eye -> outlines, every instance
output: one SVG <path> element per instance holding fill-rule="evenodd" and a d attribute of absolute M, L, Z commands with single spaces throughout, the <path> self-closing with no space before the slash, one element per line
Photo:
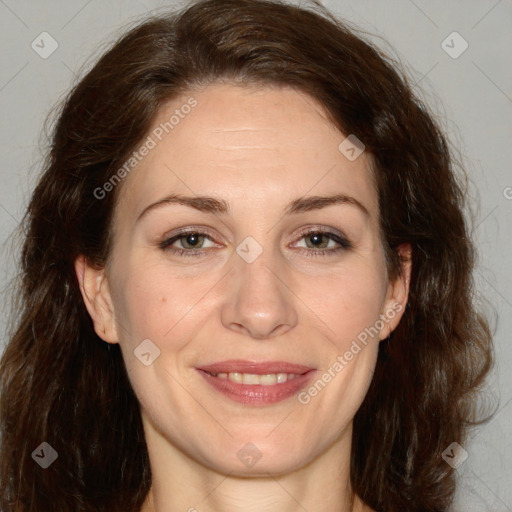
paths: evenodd
<path fill-rule="evenodd" d="M 297 246 L 306 249 L 306 252 L 314 256 L 322 256 L 331 255 L 349 249 L 353 247 L 349 240 L 340 233 L 336 233 L 316 228 L 302 233 L 300 240 L 305 240 L 305 245 Z"/>
<path fill-rule="evenodd" d="M 175 254 L 187 256 L 197 256 L 203 254 L 202 249 L 209 248 L 215 246 L 210 235 L 206 232 L 198 230 L 190 230 L 186 231 L 183 231 L 178 234 L 166 239 L 159 244 L 159 247 L 163 250 L 171 252 Z M 213 245 L 207 246 L 204 245 L 206 241 L 210 241 Z M 177 242 L 181 247 L 175 245 Z"/>
<path fill-rule="evenodd" d="M 205 250 L 217 246 L 208 232 L 197 229 L 186 229 L 175 235 L 162 241 L 158 244 L 161 249 L 180 256 L 201 256 L 205 254 Z M 342 234 L 315 228 L 302 233 L 299 241 L 304 240 L 306 245 L 294 245 L 300 249 L 300 251 L 312 256 L 324 256 L 336 254 L 341 251 L 344 251 L 353 247 L 350 241 Z M 205 245 L 206 242 L 210 242 L 210 245 Z"/>

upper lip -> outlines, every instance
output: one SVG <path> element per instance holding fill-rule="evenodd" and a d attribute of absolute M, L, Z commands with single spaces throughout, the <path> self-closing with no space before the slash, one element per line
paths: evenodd
<path fill-rule="evenodd" d="M 246 360 L 226 360 L 207 365 L 203 365 L 197 368 L 209 373 L 247 373 L 259 375 L 285 373 L 299 375 L 304 374 L 315 369 L 304 365 L 281 361 L 270 361 L 258 362 Z"/>

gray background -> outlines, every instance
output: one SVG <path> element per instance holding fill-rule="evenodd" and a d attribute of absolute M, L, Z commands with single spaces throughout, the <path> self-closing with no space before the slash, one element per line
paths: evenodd
<path fill-rule="evenodd" d="M 472 181 L 471 195 L 475 209 L 474 235 L 479 249 L 479 266 L 475 277 L 484 299 L 482 306 L 491 314 L 495 328 L 496 366 L 484 398 L 499 408 L 495 419 L 472 432 L 472 440 L 465 448 L 470 456 L 457 470 L 461 482 L 456 511 L 512 511 L 512 391 L 512 345 L 509 340 L 512 327 L 512 272 L 509 265 L 512 248 L 511 218 L 512 214 L 512 66 L 512 4 L 510 0 L 441 1 L 399 0 L 385 2 L 376 0 L 325 0 L 324 4 L 339 16 L 388 41 L 392 48 L 375 39 L 387 52 L 392 51 L 407 66 L 416 91 L 426 98 L 460 153 Z M 25 208 L 41 163 L 43 122 L 51 106 L 65 95 L 80 73 L 80 66 L 94 61 L 122 27 L 151 11 L 178 4 L 172 1 L 66 0 L 27 1 L 0 0 L 2 63 L 0 70 L 0 100 L 2 116 L 0 139 L 2 154 L 0 173 L 0 281 L 1 296 L 0 350 L 6 341 L 6 323 L 9 315 L 6 285 L 16 273 L 16 249 L 10 237 Z M 58 50 L 43 60 L 30 45 L 45 30 L 58 42 Z M 446 52 L 441 43 L 455 31 L 469 44 L 467 50 L 455 59 Z M 451 35 L 445 44 L 452 46 L 452 55 L 462 49 L 463 41 Z"/>

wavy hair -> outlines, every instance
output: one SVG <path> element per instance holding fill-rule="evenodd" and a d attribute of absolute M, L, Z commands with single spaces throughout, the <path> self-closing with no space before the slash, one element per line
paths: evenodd
<path fill-rule="evenodd" d="M 314 0 L 307 9 L 276 0 L 202 0 L 175 12 L 150 17 L 123 34 L 73 88 L 60 105 L 44 165 L 21 225 L 23 242 L 10 338 L 0 363 L 0 509 L 13 512 L 139 510 L 151 486 L 151 473 L 138 402 L 130 384 L 119 346 L 104 343 L 95 332 L 81 296 L 73 264 L 81 253 L 98 269 L 109 263 L 113 213 L 121 184 L 99 201 L 93 192 L 107 182 L 146 135 L 160 107 L 170 99 L 218 81 L 237 84 L 290 86 L 318 100 L 341 133 L 357 135 L 373 158 L 372 171 L 377 182 L 382 240 L 391 279 L 402 269 L 396 247 L 408 241 L 412 246 L 412 272 L 408 303 L 403 318 L 390 337 L 380 343 L 376 370 L 369 390 L 354 420 L 351 472 L 352 489 L 369 505 L 380 512 L 445 512 L 453 499 L 456 481 L 454 471 L 440 455 L 454 440 L 463 446 L 470 426 L 483 422 L 476 417 L 475 400 L 493 363 L 492 338 L 487 319 L 476 311 L 473 276 L 475 253 L 464 211 L 467 206 L 467 176 L 454 159 L 448 141 L 396 62 Z M 57 461 L 44 471 L 30 455 L 45 440 L 59 453 Z"/>

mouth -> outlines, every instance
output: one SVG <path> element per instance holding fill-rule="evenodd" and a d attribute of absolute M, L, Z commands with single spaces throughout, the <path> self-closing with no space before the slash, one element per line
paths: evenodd
<path fill-rule="evenodd" d="M 230 360 L 196 368 L 199 372 L 213 388 L 235 402 L 257 406 L 275 404 L 298 393 L 310 380 L 315 372 L 314 368 L 289 362 L 273 361 L 260 363 L 252 361 Z"/>

